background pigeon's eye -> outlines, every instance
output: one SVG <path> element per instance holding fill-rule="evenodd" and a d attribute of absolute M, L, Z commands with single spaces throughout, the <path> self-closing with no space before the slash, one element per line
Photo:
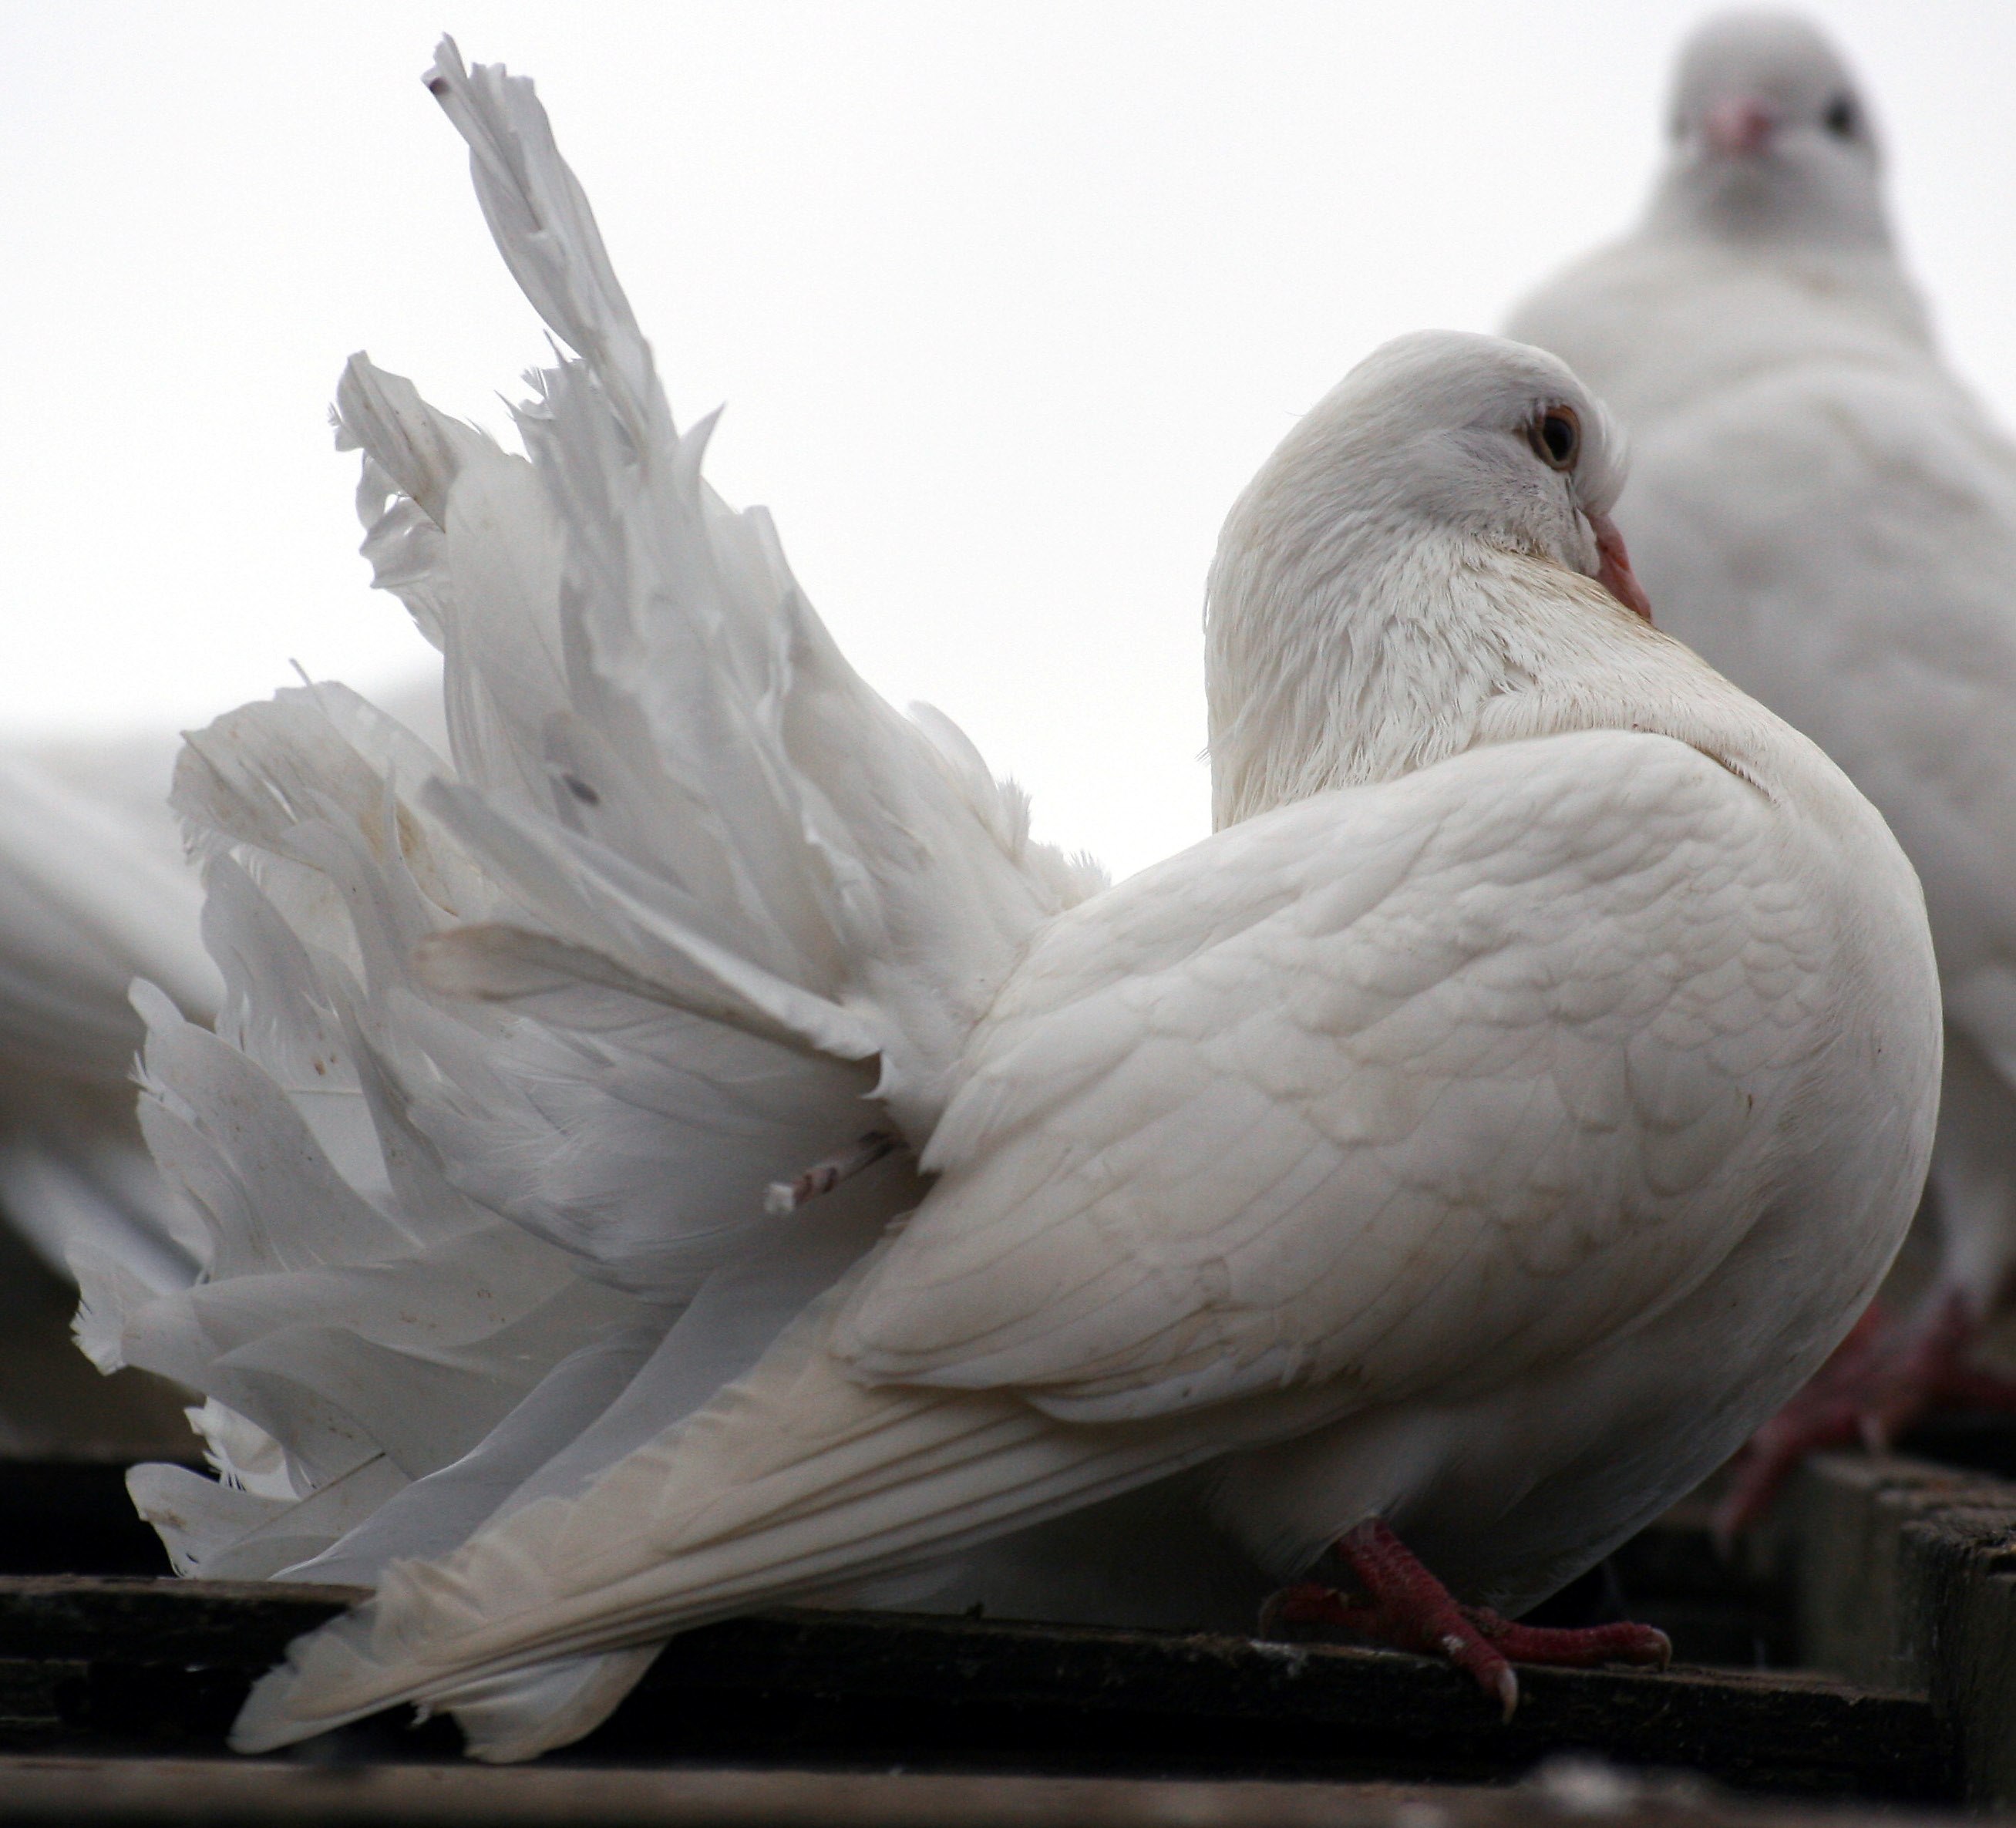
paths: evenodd
<path fill-rule="evenodd" d="M 1828 131 L 1838 137 L 1847 139 L 1854 137 L 1856 125 L 1856 113 L 1852 99 L 1845 94 L 1835 96 L 1829 105 L 1823 117 L 1823 124 Z"/>
<path fill-rule="evenodd" d="M 1529 428 L 1529 440 L 1536 454 L 1551 467 L 1564 472 L 1572 468 L 1579 455 L 1580 439 L 1579 420 L 1572 408 L 1563 405 L 1547 410 Z"/>

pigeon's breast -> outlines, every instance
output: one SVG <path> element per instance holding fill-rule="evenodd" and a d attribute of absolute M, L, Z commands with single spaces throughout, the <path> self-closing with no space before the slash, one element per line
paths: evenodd
<path fill-rule="evenodd" d="M 1604 250 L 1574 267 L 1514 310 L 1507 334 L 1560 355 L 1635 433 L 1721 389 L 1789 365 L 1825 360 L 1919 370 L 1932 360 L 1921 307 L 1891 263 L 1864 256 L 1760 256 L 1671 242 L 1640 240 Z"/>
<path fill-rule="evenodd" d="M 1556 1325 L 1579 1299 L 1569 1275 L 1535 1276 L 1529 1325 L 1455 1376 L 1363 1406 L 1305 1437 L 1240 1456 L 1229 1466 L 1215 1502 L 1224 1524 L 1280 1578 L 1301 1574 L 1345 1530 L 1377 1513 L 1463 1596 L 1514 1610 L 1544 1598 L 1694 1487 L 1813 1374 L 1873 1294 L 1910 1223 L 1929 1156 L 1939 1066 L 1938 997 L 1921 899 L 1901 854 L 1873 810 L 1812 747 L 1784 731 L 1766 754 L 1773 810 L 1750 823 L 1759 839 L 1748 860 L 1697 847 L 1647 905 L 1665 918 L 1688 985 L 1625 1049 L 1621 1072 L 1646 1159 L 1701 1085 L 1697 1056 L 1706 1037 L 1748 1122 L 1713 1176 L 1671 1204 L 1672 1272 L 1571 1337 Z M 1712 885 L 1723 877 L 1743 917 L 1711 945 Z M 1587 1173 L 1561 1183 L 1564 1204 L 1589 1195 Z M 1595 929 L 1586 919 L 1575 929 L 1586 954 Z"/>

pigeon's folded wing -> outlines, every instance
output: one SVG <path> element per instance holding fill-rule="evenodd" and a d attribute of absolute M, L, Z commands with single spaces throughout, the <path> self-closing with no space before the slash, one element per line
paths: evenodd
<path fill-rule="evenodd" d="M 1801 962 L 1823 929 L 1792 894 L 1775 809 L 1714 761 L 1667 738 L 1595 732 L 1484 750 L 1387 786 L 1323 797 L 1221 833 L 1208 875 L 1197 851 L 1132 880 L 1047 933 L 974 1042 L 965 1078 L 926 1158 L 944 1176 L 931 1199 L 855 1294 L 836 1328 L 835 1348 L 866 1378 L 972 1389 L 1008 1387 L 1068 1421 L 1135 1420 L 1298 1385 L 1334 1384 L 1345 1408 L 1478 1387 L 1640 1324 L 1708 1276 L 1760 1214 L 1728 1189 L 1770 1182 L 1757 1171 L 1825 1030 Z"/>

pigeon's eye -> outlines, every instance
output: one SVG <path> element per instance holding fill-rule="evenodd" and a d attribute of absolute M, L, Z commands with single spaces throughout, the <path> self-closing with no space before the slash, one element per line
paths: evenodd
<path fill-rule="evenodd" d="M 1843 139 L 1853 139 L 1856 130 L 1856 112 L 1852 99 L 1845 93 L 1833 98 L 1823 117 L 1823 125 L 1830 133 Z"/>
<path fill-rule="evenodd" d="M 1546 410 L 1529 427 L 1528 439 L 1536 455 L 1553 469 L 1564 472 L 1572 469 L 1579 454 L 1580 437 L 1579 420 L 1572 408 L 1563 405 Z"/>

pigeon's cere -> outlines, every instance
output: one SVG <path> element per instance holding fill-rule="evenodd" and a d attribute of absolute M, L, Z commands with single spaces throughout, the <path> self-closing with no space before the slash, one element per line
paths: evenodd
<path fill-rule="evenodd" d="M 1675 84 L 1676 143 L 1640 229 L 1571 268 L 1514 314 L 1513 333 L 1561 354 L 1621 412 L 1633 441 L 1635 479 L 1616 510 L 1662 625 L 1820 743 L 1874 801 L 1924 879 L 1946 999 L 1944 1099 L 1931 1174 L 1942 1264 L 1930 1292 L 1867 1330 L 1762 1442 L 1725 1517 L 1732 1526 L 1758 1510 L 1778 1475 L 1815 1444 L 1888 1435 L 1940 1399 L 2016 1405 L 2016 1387 L 1965 1362 L 1965 1350 L 2016 1268 L 2016 452 L 1939 359 L 1918 297 L 1892 253 L 1869 108 L 1843 59 L 1809 24 L 1780 14 L 1736 14 L 1705 25 L 1683 52 Z"/>
<path fill-rule="evenodd" d="M 683 431 L 531 85 L 442 46 L 430 84 L 468 145 L 484 219 L 564 352 L 518 414 L 522 458 L 429 408 L 410 385 L 355 358 L 338 392 L 343 441 L 363 450 L 367 554 L 445 653 L 449 756 L 333 686 L 243 708 L 190 739 L 177 790 L 208 864 L 207 931 L 229 988 L 217 1037 L 149 1001 L 148 1132 L 209 1265 L 203 1282 L 164 1295 L 109 1274 L 89 1294 L 129 1355 L 197 1387 L 229 1486 L 157 1468 L 136 1481 L 185 1569 L 368 1585 L 369 1603 L 297 1643 L 246 1701 L 234 1743 L 271 1749 L 403 1701 L 453 1713 L 478 1757 L 528 1758 L 592 1729 L 677 1631 L 794 1598 L 1251 1631 L 1264 1603 L 1450 1659 L 1509 1707 L 1518 1660 L 1662 1661 L 1664 1638 L 1636 1624 L 1561 1632 L 1513 1622 L 1690 1488 L 1817 1368 L 1870 1297 L 1906 1227 L 1931 1146 L 1939 1051 L 1937 986 L 1917 881 L 1875 812 L 1823 754 L 1653 626 L 1610 520 L 1625 470 L 1609 412 L 1557 357 L 1496 338 L 1424 333 L 1377 350 L 1298 422 L 1231 510 L 1207 585 L 1217 832 L 1118 886 L 1029 839 L 1027 806 L 939 713 L 897 714 L 851 669 L 794 581 L 767 514 L 731 509 L 702 478 L 708 423 Z"/>
<path fill-rule="evenodd" d="M 1702 141 L 1712 153 L 1724 158 L 1749 158 L 1766 149 L 1777 123 L 1773 112 L 1761 103 L 1747 97 L 1719 100 L 1704 111 L 1700 120 Z"/>
<path fill-rule="evenodd" d="M 1622 532 L 1608 515 L 1597 513 L 1588 516 L 1600 560 L 1597 578 L 1621 603 L 1649 622 L 1653 619 L 1651 604 L 1633 571 Z"/>

